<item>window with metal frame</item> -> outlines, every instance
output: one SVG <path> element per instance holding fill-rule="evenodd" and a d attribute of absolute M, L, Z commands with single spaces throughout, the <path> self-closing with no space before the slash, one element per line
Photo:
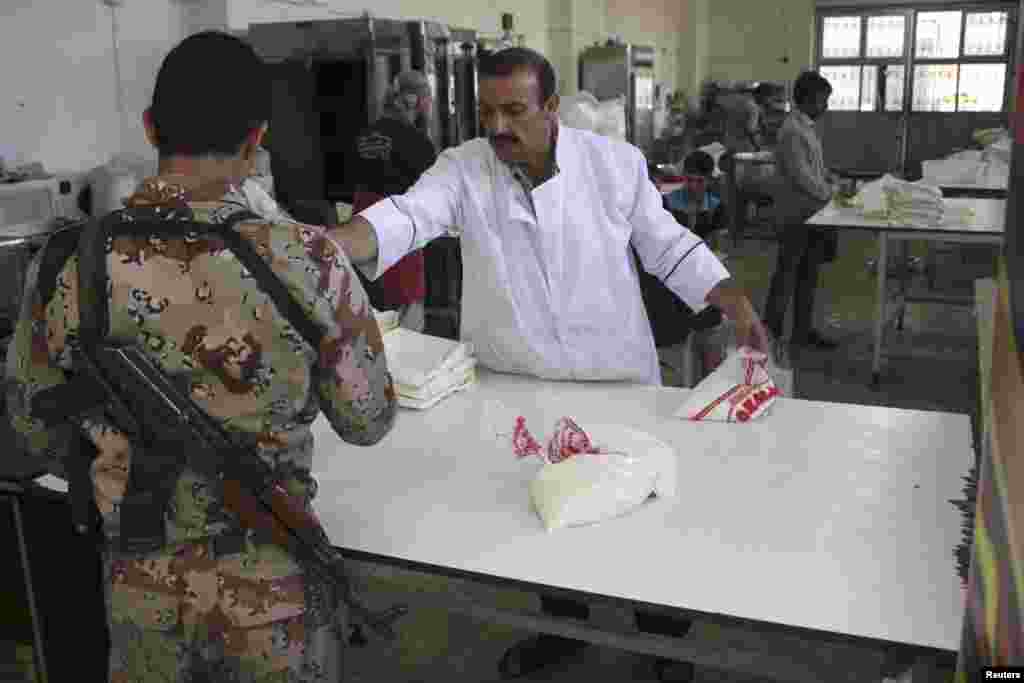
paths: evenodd
<path fill-rule="evenodd" d="M 908 17 L 905 10 L 883 11 L 870 12 L 847 12 L 820 16 L 818 24 L 819 70 L 833 85 L 833 93 L 829 103 L 830 109 L 840 111 L 854 111 L 901 110 L 904 88 Z"/>
<path fill-rule="evenodd" d="M 956 112 L 1001 111 L 1005 109 L 1007 81 L 1009 77 L 1015 13 L 1009 4 L 1002 2 L 958 6 L 942 9 L 926 6 L 880 10 L 834 11 L 818 14 L 818 69 L 834 86 L 829 108 L 838 111 L 903 111 L 905 106 L 915 112 Z M 909 101 L 903 102 L 909 87 Z"/>

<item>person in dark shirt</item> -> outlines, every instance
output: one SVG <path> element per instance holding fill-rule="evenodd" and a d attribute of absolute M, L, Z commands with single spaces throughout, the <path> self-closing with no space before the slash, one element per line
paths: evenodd
<path fill-rule="evenodd" d="M 405 193 L 436 160 L 436 151 L 430 139 L 416 124 L 420 118 L 429 116 L 433 104 L 430 84 L 420 71 L 405 71 L 398 75 L 386 94 L 382 116 L 372 125 L 360 132 L 355 141 L 349 176 L 357 179 L 353 212 L 357 213 L 384 197 Z M 424 302 L 426 294 L 424 251 L 418 250 L 408 255 L 387 271 L 375 282 L 363 281 L 374 307 L 379 310 L 399 310 L 400 326 L 422 332 L 424 325 Z"/>

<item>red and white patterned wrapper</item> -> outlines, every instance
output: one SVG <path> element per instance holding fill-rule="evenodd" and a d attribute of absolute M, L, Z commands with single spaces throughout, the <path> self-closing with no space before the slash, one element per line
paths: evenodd
<path fill-rule="evenodd" d="M 542 447 L 529 431 L 526 426 L 524 417 L 518 416 L 512 439 L 514 451 L 517 457 L 537 456 L 547 463 L 554 464 L 561 462 L 575 455 L 586 454 L 601 454 L 603 450 L 594 446 L 586 433 L 569 416 L 559 419 L 551 436 L 548 440 L 546 447 Z"/>
<path fill-rule="evenodd" d="M 677 416 L 696 421 L 745 422 L 761 417 L 781 393 L 768 372 L 768 355 L 746 349 L 740 349 L 732 355 L 713 373 L 695 387 Z"/>

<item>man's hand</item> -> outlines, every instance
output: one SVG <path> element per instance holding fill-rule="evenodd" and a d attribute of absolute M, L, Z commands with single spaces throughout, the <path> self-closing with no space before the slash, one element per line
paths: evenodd
<path fill-rule="evenodd" d="M 733 321 L 736 327 L 737 341 L 738 346 L 747 346 L 754 350 L 770 354 L 770 337 L 746 295 L 733 283 L 730 278 L 721 282 L 713 288 L 706 298 L 707 303 L 720 309 L 726 317 Z"/>
<path fill-rule="evenodd" d="M 356 216 L 344 224 L 328 230 L 327 234 L 338 243 L 354 265 L 360 266 L 370 264 L 378 258 L 378 244 L 375 230 L 370 222 L 360 216 Z"/>

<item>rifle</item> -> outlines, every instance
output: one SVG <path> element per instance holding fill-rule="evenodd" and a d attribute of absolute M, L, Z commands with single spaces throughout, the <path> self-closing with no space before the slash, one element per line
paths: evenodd
<path fill-rule="evenodd" d="M 122 550 L 141 553 L 157 549 L 164 544 L 164 520 L 162 512 L 184 465 L 219 482 L 225 507 L 247 528 L 268 531 L 274 543 L 284 547 L 324 579 L 335 584 L 356 618 L 388 641 L 396 637 L 392 624 L 407 611 L 401 606 L 375 614 L 355 599 L 340 553 L 332 547 L 317 518 L 282 488 L 271 467 L 250 448 L 241 446 L 217 423 L 201 410 L 135 346 L 106 345 L 80 349 L 74 363 L 85 372 L 70 383 L 41 392 L 34 398 L 32 414 L 46 421 L 83 413 L 98 404 L 108 403 L 108 411 L 134 444 L 142 446 L 147 467 L 132 466 L 128 490 L 138 493 L 126 496 L 121 508 Z M 136 410 L 129 409 L 123 397 L 131 397 Z"/>
<path fill-rule="evenodd" d="M 408 611 L 402 605 L 379 612 L 371 611 L 355 597 L 340 553 L 331 545 L 317 518 L 285 490 L 269 465 L 256 452 L 256 445 L 243 445 L 201 409 L 136 346 L 109 342 L 100 330 L 106 330 L 105 244 L 111 221 L 105 219 L 90 225 L 79 240 L 79 264 L 81 329 L 74 353 L 75 376 L 71 381 L 37 393 L 32 400 L 32 415 L 49 425 L 65 422 L 100 407 L 140 450 L 130 469 L 127 492 L 121 504 L 121 550 L 137 553 L 160 549 L 165 543 L 164 511 L 177 481 L 185 466 L 217 483 L 224 506 L 247 528 L 263 531 L 317 575 L 333 583 L 354 617 L 389 642 L 395 640 L 394 622 Z M 296 303 L 251 246 L 227 225 L 202 227 L 218 231 L 307 340 L 318 333 L 305 318 L 297 318 Z M 91 480 L 72 482 L 73 513 L 78 530 L 88 531 L 87 508 L 93 509 Z M 74 452 L 70 469 L 88 473 L 86 456 Z M 362 644 L 366 641 L 356 623 L 351 643 Z M 153 223 L 127 226 L 135 231 L 153 227 Z M 86 447 L 84 436 L 79 438 L 79 452 Z M 232 223 L 252 215 L 240 214 Z"/>

